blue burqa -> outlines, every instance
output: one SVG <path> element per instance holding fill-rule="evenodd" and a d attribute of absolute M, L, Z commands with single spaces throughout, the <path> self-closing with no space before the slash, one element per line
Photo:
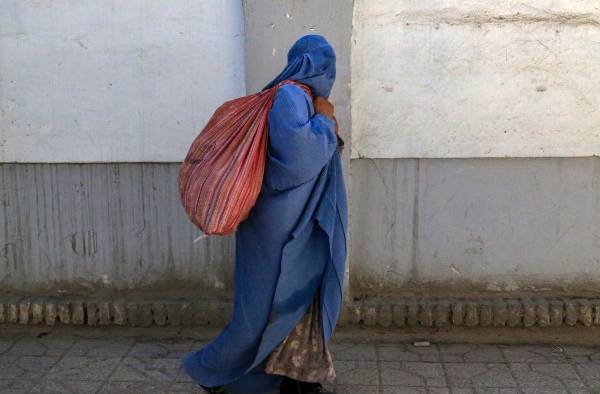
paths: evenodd
<path fill-rule="evenodd" d="M 232 318 L 218 337 L 204 347 L 185 356 L 182 362 L 186 371 L 198 384 L 210 387 L 222 385 L 237 394 L 277 393 L 282 377 L 264 373 L 261 366 L 273 350 L 291 331 L 306 312 L 314 296 L 319 295 L 322 314 L 324 341 L 328 342 L 334 330 L 341 309 L 346 250 L 347 203 L 334 122 L 325 115 L 315 113 L 311 97 L 295 85 L 284 85 L 278 89 L 269 116 L 269 147 L 264 179 L 260 195 L 248 218 L 241 223 L 235 235 L 235 292 Z M 328 97 L 335 80 L 335 53 L 323 36 L 309 35 L 298 40 L 288 52 L 288 65 L 266 88 L 288 79 L 304 83 L 310 87 L 314 96 Z"/>

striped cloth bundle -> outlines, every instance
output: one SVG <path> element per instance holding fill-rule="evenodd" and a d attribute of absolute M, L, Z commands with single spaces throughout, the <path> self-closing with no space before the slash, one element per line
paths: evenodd
<path fill-rule="evenodd" d="M 181 200 L 184 208 L 191 221 L 206 234 L 223 235 L 233 233 L 241 222 L 246 219 L 259 194 L 264 174 L 268 141 L 268 116 L 278 87 L 289 82 L 298 85 L 310 95 L 310 88 L 294 81 L 286 80 L 273 87 L 254 94 L 228 101 L 218 108 L 202 131 L 194 140 L 179 171 L 178 186 Z"/>

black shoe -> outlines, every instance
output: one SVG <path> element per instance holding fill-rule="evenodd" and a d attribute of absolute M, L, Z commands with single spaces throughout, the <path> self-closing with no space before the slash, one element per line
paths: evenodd
<path fill-rule="evenodd" d="M 207 393 L 212 394 L 231 394 L 230 391 L 227 390 L 221 386 L 215 387 L 211 387 L 211 388 L 200 385 Z"/>
<path fill-rule="evenodd" d="M 326 389 L 319 383 L 304 382 L 292 379 L 288 377 L 284 377 L 280 387 L 280 394 L 333 394 L 335 393 Z"/>

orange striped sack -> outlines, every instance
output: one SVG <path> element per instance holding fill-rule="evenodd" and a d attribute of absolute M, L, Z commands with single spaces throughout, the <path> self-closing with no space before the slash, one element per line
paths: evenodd
<path fill-rule="evenodd" d="M 201 132 L 194 140 L 180 168 L 178 179 L 179 194 L 184 208 L 191 221 L 206 234 L 216 234 L 221 235 L 233 233 L 241 222 L 246 219 L 255 203 L 260 191 L 264 174 L 268 140 L 268 116 L 277 90 L 282 84 L 291 83 L 298 85 L 310 95 L 310 88 L 296 82 L 286 80 L 271 88 L 263 91 L 226 102 L 217 109 Z"/>

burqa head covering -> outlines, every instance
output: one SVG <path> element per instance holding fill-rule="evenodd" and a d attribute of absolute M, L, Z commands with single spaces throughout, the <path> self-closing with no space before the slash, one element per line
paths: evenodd
<path fill-rule="evenodd" d="M 322 35 L 306 35 L 297 40 L 288 52 L 288 64 L 278 76 L 265 87 L 265 89 L 273 87 L 278 83 L 285 80 L 293 80 L 308 85 L 311 89 L 314 96 L 318 96 L 329 97 L 332 88 L 336 78 L 335 53 L 333 48 Z"/>

